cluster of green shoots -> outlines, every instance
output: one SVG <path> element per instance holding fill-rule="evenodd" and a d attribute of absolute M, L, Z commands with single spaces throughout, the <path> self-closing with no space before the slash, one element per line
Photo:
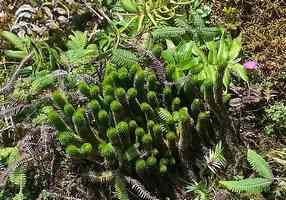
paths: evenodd
<path fill-rule="evenodd" d="M 191 135 L 190 130 L 194 122 L 189 113 L 188 108 L 183 106 L 180 98 L 176 96 L 176 89 L 172 87 L 159 85 L 159 83 L 154 72 L 137 66 L 133 66 L 128 69 L 124 67 L 117 69 L 111 65 L 107 65 L 104 80 L 100 85 L 89 85 L 83 81 L 78 84 L 78 88 L 80 92 L 85 98 L 85 102 L 81 105 L 74 105 L 62 91 L 55 91 L 52 96 L 55 103 L 55 109 L 50 111 L 48 114 L 49 121 L 55 126 L 58 131 L 58 139 L 65 147 L 66 153 L 75 156 L 99 160 L 106 161 L 112 166 L 131 173 L 135 172 L 139 174 L 148 172 L 162 175 L 184 157 L 184 152 L 187 152 L 184 145 Z"/>

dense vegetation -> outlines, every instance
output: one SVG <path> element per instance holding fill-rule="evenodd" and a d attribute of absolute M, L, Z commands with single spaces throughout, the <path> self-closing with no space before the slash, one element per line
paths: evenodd
<path fill-rule="evenodd" d="M 268 46 L 261 52 L 250 43 L 251 32 L 249 18 L 262 17 L 244 11 L 249 4 L 244 1 L 226 2 L 191 0 L 90 0 L 46 1 L 24 0 L 15 3 L 11 1 L 0 2 L 0 57 L 0 104 L 0 168 L 0 199 L 7 200 L 93 199 L 146 200 L 173 200 L 194 199 L 198 200 L 259 199 L 286 199 L 286 139 L 285 68 L 276 55 L 270 59 Z M 257 12 L 275 5 L 279 14 L 286 5 L 277 1 L 262 6 L 257 1 L 253 1 Z M 278 66 L 274 68 L 265 67 L 272 58 Z M 257 21 L 258 28 L 263 25 Z M 246 20 L 244 25 L 239 20 Z M 270 19 L 277 19 L 271 15 Z"/>

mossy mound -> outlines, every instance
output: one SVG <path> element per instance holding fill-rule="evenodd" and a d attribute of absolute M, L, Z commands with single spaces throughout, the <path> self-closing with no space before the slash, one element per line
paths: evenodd
<path fill-rule="evenodd" d="M 285 49 L 286 41 L 286 2 L 283 0 L 268 0 L 264 1 L 256 0 L 246 0 L 227 1 L 215 0 L 213 4 L 213 12 L 211 18 L 211 23 L 222 25 L 229 28 L 230 27 L 239 29 L 242 33 L 244 41 L 244 50 L 248 53 L 250 58 L 256 59 L 259 63 L 260 67 L 265 75 L 269 75 L 274 73 L 281 69 L 282 65 L 286 63 L 286 53 Z M 228 8 L 234 8 L 232 11 Z"/>

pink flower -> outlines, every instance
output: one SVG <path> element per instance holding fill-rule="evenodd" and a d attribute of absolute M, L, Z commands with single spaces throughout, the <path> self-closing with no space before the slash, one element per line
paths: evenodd
<path fill-rule="evenodd" d="M 257 68 L 258 63 L 255 61 L 248 61 L 243 64 L 244 68 L 244 69 L 249 70 L 256 70 Z"/>

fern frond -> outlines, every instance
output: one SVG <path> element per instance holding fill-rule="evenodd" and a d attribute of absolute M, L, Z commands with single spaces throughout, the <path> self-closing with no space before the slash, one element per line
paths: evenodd
<path fill-rule="evenodd" d="M 37 78 L 36 80 L 32 82 L 31 88 L 30 88 L 33 94 L 35 94 L 42 91 L 44 89 L 45 89 L 50 86 L 55 84 L 56 80 L 55 77 L 54 77 L 50 74 L 48 74 L 48 75 Z"/>
<path fill-rule="evenodd" d="M 114 178 L 114 174 L 113 171 L 105 171 L 100 173 L 96 173 L 93 171 L 89 171 L 88 174 L 89 179 L 93 182 L 98 183 L 104 184 L 109 183 L 111 183 L 112 182 Z"/>
<path fill-rule="evenodd" d="M 159 28 L 152 32 L 153 37 L 156 39 L 165 39 L 169 38 L 178 37 L 184 35 L 186 32 L 185 28 L 179 27 L 161 27 L 163 28 Z"/>
<path fill-rule="evenodd" d="M 129 66 L 134 64 L 138 64 L 140 60 L 135 54 L 130 51 L 123 49 L 114 49 L 112 53 L 111 62 L 118 65 L 122 66 L 126 65 Z"/>
<path fill-rule="evenodd" d="M 195 27 L 205 27 L 205 21 L 200 15 L 196 14 L 192 16 L 192 22 Z"/>
<path fill-rule="evenodd" d="M 176 17 L 175 22 L 176 27 L 180 27 L 185 29 L 186 28 L 190 26 L 184 19 L 177 18 Z"/>
<path fill-rule="evenodd" d="M 118 174 L 115 178 L 115 189 L 116 197 L 120 200 L 129 200 L 128 195 L 126 189 L 125 180 L 119 175 Z"/>
<path fill-rule="evenodd" d="M 141 198 L 139 199 L 146 200 L 159 200 L 159 199 L 151 195 L 152 194 L 148 191 L 146 189 L 139 181 L 130 177 L 125 177 L 126 180 L 128 184 L 129 185 L 131 186 L 131 190 Z"/>
<path fill-rule="evenodd" d="M 17 194 L 11 199 L 14 200 L 25 200 L 26 199 L 23 193 L 21 192 Z"/>
<path fill-rule="evenodd" d="M 171 123 L 172 125 L 174 121 L 173 118 L 172 114 L 167 110 L 163 108 L 159 108 L 158 113 L 159 117 L 164 123 L 170 125 Z"/>
<path fill-rule="evenodd" d="M 240 193 L 244 192 L 249 193 L 259 193 L 267 190 L 268 189 L 272 182 L 272 180 L 271 179 L 261 178 L 250 178 L 246 179 L 237 181 L 220 181 L 220 183 L 228 189 L 234 192 Z"/>
<path fill-rule="evenodd" d="M 147 191 L 145 187 L 137 180 L 127 176 L 125 177 L 126 181 L 131 188 L 132 191 L 140 197 L 140 199 L 145 200 L 160 200 L 155 197 L 151 195 L 151 193 Z"/>
<path fill-rule="evenodd" d="M 259 155 L 254 151 L 250 149 L 249 148 L 247 155 L 247 159 L 251 166 L 253 170 L 254 170 L 261 176 L 265 178 L 272 179 L 273 177 L 273 175 L 271 170 L 267 162 Z"/>
<path fill-rule="evenodd" d="M 20 187 L 21 188 L 23 188 L 25 186 L 26 182 L 26 175 L 22 169 L 19 168 L 17 169 L 9 176 L 9 180 L 14 184 Z"/>
<path fill-rule="evenodd" d="M 93 49 L 80 49 L 70 50 L 66 52 L 66 53 L 62 55 L 62 59 L 63 61 L 73 65 L 86 64 L 90 61 L 95 57 L 96 57 L 97 51 L 97 49 L 95 48 Z"/>
<path fill-rule="evenodd" d="M 74 34 L 69 36 L 70 40 L 67 43 L 67 47 L 70 49 L 78 50 L 79 49 L 84 49 L 87 45 L 87 40 L 88 40 L 87 36 L 87 32 L 76 31 L 72 33 Z"/>

